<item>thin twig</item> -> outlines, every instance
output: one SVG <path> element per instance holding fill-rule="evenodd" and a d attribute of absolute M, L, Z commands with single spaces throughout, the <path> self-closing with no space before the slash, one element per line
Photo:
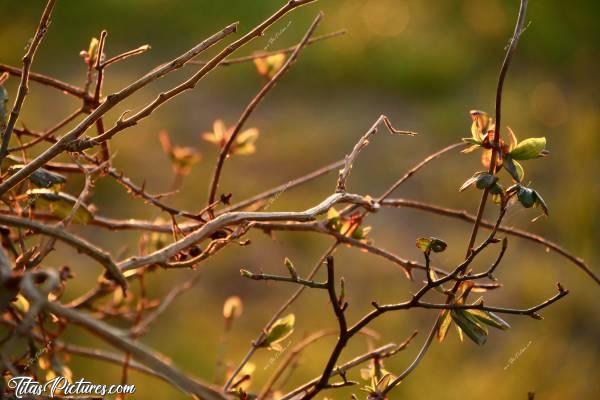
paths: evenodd
<path fill-rule="evenodd" d="M 160 304 L 153 312 L 149 314 L 137 323 L 133 329 L 132 333 L 138 335 L 147 331 L 150 325 L 161 315 L 167 310 L 169 306 L 174 300 L 193 287 L 200 280 L 198 275 L 196 277 L 181 284 L 176 286 L 172 289 L 167 294 L 162 300 Z"/>
<path fill-rule="evenodd" d="M 127 51 L 116 56 L 110 58 L 100 64 L 101 68 L 105 68 L 114 63 L 122 61 L 133 56 L 140 55 L 151 49 L 149 45 L 143 45 L 137 48 Z M 192 60 L 188 64 L 194 63 Z"/>
<path fill-rule="evenodd" d="M 237 22 L 226 27 L 170 62 L 156 68 L 123 89 L 107 97 L 105 101 L 75 127 L 63 136 L 53 145 L 38 156 L 19 171 L 0 184 L 0 196 L 26 178 L 36 170 L 65 150 L 97 120 L 122 101 L 150 83 L 182 67 L 185 63 L 219 42 L 237 29 Z M 152 104 L 165 101 L 186 89 L 172 89 L 170 97 L 162 94 Z M 116 126 L 121 126 L 119 121 Z"/>
<path fill-rule="evenodd" d="M 428 164 L 432 161 L 435 160 L 446 153 L 459 147 L 464 146 L 464 143 L 460 142 L 462 143 L 457 143 L 447 146 L 440 150 L 435 152 L 424 159 L 409 170 L 399 179 L 393 184 L 383 193 L 379 197 L 376 202 L 380 203 L 386 199 L 401 185 L 422 168 Z"/>
<path fill-rule="evenodd" d="M 52 236 L 73 247 L 79 251 L 89 256 L 97 261 L 105 267 L 108 276 L 116 280 L 126 290 L 127 282 L 123 274 L 112 259 L 109 253 L 78 236 L 69 233 L 63 229 L 42 224 L 28 219 L 10 215 L 0 214 L 0 223 L 11 226 L 15 226 L 27 228 L 45 235 Z"/>
<path fill-rule="evenodd" d="M 200 80 L 217 67 L 220 62 L 237 50 L 259 36 L 274 23 L 289 12 L 298 7 L 315 1 L 317 0 L 289 0 L 284 6 L 275 13 L 238 40 L 228 46 L 215 56 L 202 67 L 191 77 L 177 86 L 167 91 L 160 93 L 159 96 L 145 106 L 139 111 L 129 117 L 122 115 L 114 126 L 102 135 L 95 138 L 80 141 L 74 144 L 74 148 L 80 151 L 98 144 L 111 138 L 120 131 L 135 125 L 141 120 L 149 116 L 164 103 L 184 92 L 193 89 L 197 85 Z M 0 195 L 2 188 L 0 184 Z"/>
<path fill-rule="evenodd" d="M 64 118 L 53 127 L 49 129 L 42 133 L 34 139 L 28 142 L 18 146 L 10 148 L 8 148 L 8 152 L 14 152 L 23 150 L 31 147 L 39 143 L 44 141 L 48 141 L 58 131 L 71 122 L 78 116 L 82 113 L 81 109 L 79 108 Z M 17 129 L 13 130 L 18 134 L 20 133 Z"/>
<path fill-rule="evenodd" d="M 131 257 L 118 263 L 119 267 L 122 271 L 134 269 L 140 266 L 154 264 L 160 264 L 168 262 L 170 258 L 191 246 L 205 239 L 215 232 L 227 226 L 244 222 L 261 221 L 312 221 L 318 216 L 325 213 L 336 204 L 341 203 L 349 203 L 360 204 L 368 208 L 374 207 L 371 200 L 357 195 L 345 193 L 337 193 L 328 197 L 317 205 L 304 211 L 296 212 L 233 212 L 221 215 L 203 225 L 198 229 L 187 236 L 148 255 Z"/>
<path fill-rule="evenodd" d="M 600 277 L 587 265 L 583 259 L 575 256 L 557 244 L 539 235 L 516 228 L 503 225 L 499 225 L 498 231 L 502 232 L 540 244 L 564 257 L 581 269 L 598 284 L 600 284 Z M 452 209 L 418 201 L 403 199 L 390 199 L 382 201 L 382 206 L 406 207 L 462 220 L 466 222 L 476 222 L 476 216 L 468 213 L 464 210 Z M 486 220 L 481 219 L 479 224 L 482 228 L 493 228 L 494 224 Z"/>
<path fill-rule="evenodd" d="M 258 343 L 260 343 L 264 340 L 266 333 L 282 314 L 293 304 L 306 288 L 306 286 L 300 286 L 273 315 L 263 328 L 257 337 L 252 343 L 251 347 L 240 363 L 233 372 L 230 378 L 224 386 L 224 390 L 227 391 L 233 382 L 235 378 L 250 359 L 258 348 Z M 314 277 L 327 257 L 333 253 L 339 244 L 336 242 L 330 246 L 320 258 L 305 279 L 311 280 Z"/>
<path fill-rule="evenodd" d="M 57 89 L 64 93 L 80 98 L 86 98 L 87 96 L 83 88 L 73 85 L 39 73 L 29 72 L 29 80 Z M 0 72 L 6 72 L 13 76 L 22 77 L 23 73 L 22 69 L 12 66 L 4 64 L 0 64 Z"/>
<path fill-rule="evenodd" d="M 260 273 L 252 273 L 246 270 L 241 270 L 242 276 L 254 280 L 274 281 L 294 283 L 312 288 L 327 289 L 328 287 L 327 282 L 318 282 L 297 277 L 295 278 L 293 277 L 276 275 Z"/>
<path fill-rule="evenodd" d="M 344 164 L 344 160 L 339 160 L 318 169 L 312 172 L 263 192 L 240 202 L 216 211 L 214 215 L 220 215 L 227 212 L 236 211 L 252 206 L 266 199 L 276 197 L 288 190 L 313 180 L 326 174 L 338 168 Z"/>
<path fill-rule="evenodd" d="M 508 48 L 500 71 L 496 93 L 495 118 L 496 116 L 494 139 L 489 169 L 490 174 L 496 174 L 497 157 L 499 148 L 501 129 L 501 112 L 503 85 L 512 57 L 522 33 L 524 23 L 528 0 L 521 0 L 520 5 L 519 12 L 513 35 Z M 490 188 L 485 188 L 483 192 L 475 221 L 467 249 L 467 257 L 474 245 L 485 208 Z"/>
<path fill-rule="evenodd" d="M 67 308 L 56 302 L 49 301 L 38 291 L 33 282 L 32 274 L 27 274 L 22 278 L 21 289 L 26 296 L 40 303 L 45 309 L 59 317 L 64 318 L 75 324 L 83 327 L 114 346 L 132 354 L 139 362 L 143 363 L 165 377 L 172 384 L 184 392 L 196 395 L 203 399 L 212 400 L 224 400 L 228 399 L 221 392 L 211 386 L 190 378 L 169 363 L 165 362 L 163 356 L 158 355 L 149 349 L 125 337 L 121 333 L 105 323 L 94 319 L 78 311 Z"/>
<path fill-rule="evenodd" d="M 7 154 L 8 147 L 12 133 L 20 113 L 21 109 L 29 90 L 28 84 L 31 66 L 38 48 L 47 31 L 50 21 L 50 19 L 56 0 L 48 0 L 33 38 L 22 60 L 23 66 L 20 83 L 15 101 L 6 126 L 2 134 L 2 141 L 0 149 L 0 164 Z"/>
<path fill-rule="evenodd" d="M 382 123 L 385 125 L 390 134 L 416 135 L 415 133 L 410 131 L 404 131 L 394 128 L 386 115 L 380 115 L 373 125 L 366 132 L 356 144 L 350 154 L 345 157 L 345 161 L 344 168 L 339 173 L 336 191 L 339 192 L 346 192 L 346 181 L 352 168 L 353 164 L 361 151 L 369 144 L 369 138 L 377 132 L 378 126 Z"/>
<path fill-rule="evenodd" d="M 392 356 L 405 349 L 410 343 L 417 333 L 415 332 L 404 341 L 404 342 L 399 345 L 393 344 L 394 343 L 387 344 L 355 358 L 335 368 L 332 372 L 331 377 L 347 373 L 345 372 L 372 359 L 384 359 Z M 319 376 L 288 393 L 282 396 L 279 400 L 289 400 L 295 398 L 301 393 L 305 392 L 312 388 L 317 383 L 321 376 Z"/>
<path fill-rule="evenodd" d="M 240 63 L 242 63 L 279 54 L 290 54 L 296 49 L 296 45 L 286 48 L 272 51 L 260 52 L 246 56 L 225 59 L 219 63 L 219 66 L 228 66 Z M 317 42 L 329 39 L 346 34 L 347 32 L 346 28 L 338 31 L 312 37 L 306 44 L 307 46 Z M 198 65 L 202 66 L 207 64 L 207 61 L 190 61 L 188 65 Z"/>
<path fill-rule="evenodd" d="M 212 204 L 215 200 L 222 169 L 226 158 L 228 157 L 231 147 L 245 123 L 256 108 L 269 92 L 293 64 L 321 21 L 323 14 L 319 13 L 312 23 L 302 39 L 296 47 L 294 51 L 281 68 L 276 73 L 261 89 L 253 98 L 241 114 L 231 134 L 219 154 L 209 189 L 209 194 L 207 204 Z"/>

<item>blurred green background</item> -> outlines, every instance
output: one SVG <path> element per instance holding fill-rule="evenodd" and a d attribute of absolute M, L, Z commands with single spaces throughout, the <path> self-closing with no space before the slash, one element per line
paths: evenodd
<path fill-rule="evenodd" d="M 349 185 L 350 191 L 376 195 L 426 155 L 469 134 L 469 110 L 474 108 L 492 111 L 497 73 L 512 30 L 518 4 L 517 0 L 321 0 L 289 15 L 237 55 L 263 49 L 272 38 L 271 50 L 296 44 L 319 9 L 326 13 L 318 34 L 348 28 L 347 35 L 311 46 L 248 121 L 247 126 L 260 128 L 256 154 L 250 157 L 233 156 L 226 164 L 220 189 L 240 200 L 341 158 L 382 112 L 399 128 L 420 132 L 417 137 L 390 137 L 381 130 L 355 164 Z M 591 0 L 553 1 L 531 0 L 525 30 L 505 86 L 503 124 L 511 126 L 519 138 L 546 135 L 551 156 L 526 163 L 526 181 L 540 191 L 550 208 L 550 217 L 531 222 L 538 212 L 513 206 L 505 222 L 546 236 L 588 261 L 597 273 L 600 237 L 598 156 L 600 123 L 598 77 L 600 27 L 597 22 L 600 3 Z M 567 260 L 528 242 L 511 237 L 508 252 L 497 274 L 505 288 L 485 296 L 488 303 L 525 308 L 553 295 L 558 280 L 572 293 L 544 312 L 544 321 L 509 316 L 513 330 L 493 333 L 482 349 L 469 342 L 460 343 L 453 330 L 443 345 L 434 344 L 420 367 L 393 392 L 391 398 L 439 399 L 526 399 L 528 391 L 535 391 L 538 399 L 597 398 L 600 360 L 600 317 L 596 300 L 598 286 Z M 238 268 L 284 273 L 282 259 L 288 255 L 305 274 L 332 240 L 310 233 L 275 233 L 273 239 L 255 231 L 250 247 L 231 246 L 193 271 L 160 271 L 147 277 L 152 298 L 164 295 L 172 285 L 202 274 L 196 287 L 177 300 L 141 341 L 170 357 L 177 366 L 205 380 L 212 380 L 223 328 L 222 304 L 231 294 L 242 297 L 245 314 L 236 322 L 225 352 L 226 359 L 236 366 L 263 325 L 295 288 L 285 284 L 268 284 L 241 279 Z M 148 53 L 111 67 L 106 74 L 105 94 L 120 89 L 145 72 L 179 54 L 228 23 L 238 20 L 243 33 L 272 13 L 284 0 L 60 1 L 32 69 L 82 86 L 86 68 L 78 54 L 101 29 L 108 29 L 107 56 L 148 43 L 153 47 Z M 192 91 L 176 98 L 139 125 L 120 134 L 112 143 L 116 166 L 138 183 L 145 180 L 151 193 L 170 191 L 173 179 L 170 165 L 158 142 L 158 131 L 166 129 L 177 144 L 197 147 L 205 158 L 184 181 L 181 192 L 167 201 L 174 206 L 195 210 L 203 207 L 217 149 L 198 137 L 219 117 L 231 126 L 263 82 L 251 63 L 216 69 Z M 459 221 L 403 209 L 383 210 L 369 219 L 375 244 L 412 259 L 419 259 L 414 238 L 431 235 L 446 239 L 450 248 L 434 260 L 449 268 L 461 260 L 471 227 Z M 369 311 L 371 301 L 403 301 L 420 286 L 419 278 L 411 284 L 393 264 L 344 246 L 336 252 L 338 270 L 346 279 L 351 321 Z M 396 195 L 475 212 L 480 195 L 473 190 L 458 194 L 458 186 L 480 167 L 477 156 L 454 152 L 433 163 L 400 188 Z M 1 1 L 0 62 L 16 66 L 40 16 L 44 1 Z M 413 311 L 387 315 L 372 326 L 382 334 L 378 344 L 402 340 L 417 328 L 421 333 L 408 350 L 387 361 L 387 368 L 398 374 L 411 362 L 435 317 L 435 312 Z M 31 129 L 43 130 L 79 106 L 75 100 L 33 82 L 20 119 Z M 167 218 L 138 199 L 131 199 L 119 185 L 107 178 L 98 182 L 93 199 L 100 215 L 118 218 Z M 308 290 L 292 308 L 298 321 L 291 345 L 313 330 L 336 327 L 325 293 Z M 76 297 L 95 283 L 99 265 L 59 244 L 49 263 L 56 266 L 69 264 L 77 275 L 64 299 Z M 333 191 L 336 177 L 332 174 L 303 187 L 286 192 L 272 205 L 271 210 L 299 210 L 311 207 Z M 72 229 L 120 257 L 136 253 L 139 234 L 78 227 Z M 328 338 L 308 349 L 286 389 L 318 375 L 334 342 Z M 189 76 L 197 67 L 188 67 L 146 88 L 109 114 L 107 125 L 126 109 L 136 110 L 159 93 Z M 118 366 L 76 357 L 69 362 L 76 375 L 100 383 L 118 383 L 122 371 Z M 133 372 L 129 381 L 137 385 L 136 399 L 186 398 L 161 381 Z M 273 353 L 265 350 L 256 354 L 253 388 L 257 390 L 273 368 Z M 104 346 L 86 332 L 70 327 L 64 337 L 79 344 Z M 343 354 L 344 361 L 367 350 L 367 342 L 359 337 Z M 350 390 L 322 394 L 335 399 L 348 398 Z M 7 85 L 13 103 L 18 80 L 12 77 Z M 475 265 L 482 270 L 493 257 L 490 251 Z M 68 188 L 75 196 L 83 183 L 75 180 Z"/>

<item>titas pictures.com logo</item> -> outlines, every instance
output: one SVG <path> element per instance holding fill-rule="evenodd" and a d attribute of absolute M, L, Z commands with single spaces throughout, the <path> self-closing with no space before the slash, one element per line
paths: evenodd
<path fill-rule="evenodd" d="M 45 395 L 53 398 L 58 394 L 70 396 L 85 395 L 89 395 L 106 396 L 120 394 L 134 394 L 136 389 L 135 385 L 109 385 L 95 384 L 82 378 L 75 382 L 71 383 L 63 376 L 59 376 L 42 384 L 31 377 L 22 376 L 11 378 L 8 382 L 8 388 L 13 392 L 15 397 L 19 399 L 26 399 L 32 396 L 38 396 Z"/>

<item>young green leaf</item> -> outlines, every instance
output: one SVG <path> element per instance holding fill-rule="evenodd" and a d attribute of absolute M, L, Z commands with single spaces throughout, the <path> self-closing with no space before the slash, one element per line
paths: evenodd
<path fill-rule="evenodd" d="M 242 277 L 251 278 L 254 276 L 251 272 L 247 270 L 242 268 L 241 270 L 240 268 L 240 274 Z"/>
<path fill-rule="evenodd" d="M 248 155 L 254 153 L 256 150 L 256 142 L 259 136 L 259 130 L 256 128 L 250 128 L 237 134 L 236 138 L 231 145 L 229 152 L 231 154 Z M 213 122 L 213 132 L 206 132 L 201 135 L 203 139 L 218 146 L 219 148 L 223 149 L 233 134 L 235 127 L 227 127 L 223 121 L 218 119 Z"/>
<path fill-rule="evenodd" d="M 281 349 L 279 343 L 287 338 L 294 330 L 295 318 L 295 314 L 290 314 L 285 317 L 278 319 L 271 327 L 267 333 L 263 341 L 259 345 L 259 347 L 265 347 L 276 350 Z"/>
<path fill-rule="evenodd" d="M 475 343 L 481 346 L 486 343 L 488 333 L 484 326 L 481 325 L 476 319 L 464 311 L 468 310 L 457 309 L 451 310 L 451 315 L 452 319 L 471 340 Z"/>
<path fill-rule="evenodd" d="M 478 144 L 474 144 L 470 146 L 469 146 L 461 151 L 461 153 L 467 154 L 472 152 L 480 148 L 480 145 Z M 464 138 L 461 140 L 465 141 L 465 139 L 466 139 L 473 140 L 469 138 Z"/>
<path fill-rule="evenodd" d="M 521 182 L 524 177 L 524 170 L 520 163 L 514 160 L 511 155 L 506 155 L 504 161 L 503 166 L 509 173 L 517 182 Z"/>
<path fill-rule="evenodd" d="M 534 192 L 531 188 L 521 187 L 519 191 L 518 189 L 517 196 L 519 201 L 522 205 L 522 206 L 526 208 L 530 208 L 534 206 L 535 202 L 535 197 Z"/>
<path fill-rule="evenodd" d="M 547 215 L 549 214 L 548 208 L 543 198 L 542 197 L 538 192 L 534 190 L 535 195 L 536 197 L 535 202 L 535 206 L 538 207 L 542 208 L 542 209 L 546 216 Z"/>
<path fill-rule="evenodd" d="M 250 128 L 238 134 L 233 147 L 231 151 L 233 154 L 246 155 L 252 154 L 256 152 L 256 147 L 255 143 L 259 137 L 259 133 L 258 129 L 254 128 Z"/>
<path fill-rule="evenodd" d="M 90 44 L 87 52 L 89 57 L 89 63 L 93 65 L 96 61 L 96 57 L 98 56 L 99 41 L 97 38 L 93 37 L 90 42 Z"/>
<path fill-rule="evenodd" d="M 435 252 L 443 252 L 447 247 L 447 243 L 444 241 L 440 239 L 434 238 L 432 236 L 431 241 L 432 239 L 430 248 Z"/>
<path fill-rule="evenodd" d="M 533 189 L 517 184 L 508 189 L 512 194 L 516 192 L 518 200 L 524 208 L 538 207 L 542 208 L 544 214 L 548 215 L 549 211 L 547 206 L 543 198 L 538 192 Z"/>
<path fill-rule="evenodd" d="M 62 175 L 47 170 L 43 168 L 39 168 L 30 175 L 29 179 L 35 186 L 43 188 L 50 188 L 57 185 L 60 185 L 66 182 L 66 178 Z M 18 172 L 20 170 L 25 166 L 22 164 L 16 164 L 9 167 L 8 171 L 12 173 Z"/>
<path fill-rule="evenodd" d="M 340 213 L 333 207 L 328 210 L 326 218 L 327 221 L 327 225 L 331 228 L 335 230 L 338 230 L 341 218 Z"/>
<path fill-rule="evenodd" d="M 474 318 L 480 322 L 498 329 L 505 330 L 509 329 L 510 325 L 505 321 L 497 315 L 491 312 L 480 310 L 475 309 L 465 310 Z"/>
<path fill-rule="evenodd" d="M 509 153 L 512 158 L 516 160 L 527 160 L 543 156 L 547 154 L 547 151 L 545 150 L 546 142 L 546 137 L 541 137 L 539 138 L 528 138 L 517 144 L 515 148 Z"/>
<path fill-rule="evenodd" d="M 475 139 L 471 137 L 467 137 L 469 138 L 462 138 L 460 139 L 464 142 L 473 145 L 470 147 L 474 147 L 474 149 L 473 150 L 477 148 L 481 145 L 482 142 L 479 140 Z M 466 149 L 461 152 L 466 153 L 473 151 L 469 149 L 469 150 Z"/>
<path fill-rule="evenodd" d="M 50 189 L 33 189 L 28 191 L 27 190 L 27 195 L 34 203 L 36 207 L 48 208 L 52 214 L 63 219 L 69 216 L 77 200 L 76 198 L 66 193 L 60 192 L 56 192 Z M 80 203 L 80 204 L 73 218 L 73 222 L 81 224 L 86 224 L 92 221 L 94 217 L 87 205 Z"/>
<path fill-rule="evenodd" d="M 443 252 L 447 247 L 447 243 L 440 239 L 433 237 L 428 238 L 420 238 L 416 240 L 416 247 L 420 249 L 424 253 L 428 254 L 432 251 L 437 252 Z"/>
<path fill-rule="evenodd" d="M 171 161 L 173 171 L 178 175 L 183 176 L 189 175 L 193 166 L 199 162 L 202 158 L 201 153 L 192 147 L 185 147 L 174 145 L 171 142 L 169 134 L 165 131 L 161 131 L 159 135 L 159 139 L 164 152 L 168 155 Z"/>
<path fill-rule="evenodd" d="M 372 226 L 368 226 L 364 227 L 358 226 L 352 233 L 351 237 L 354 239 L 361 240 L 366 239 L 368 234 L 372 230 Z"/>
<path fill-rule="evenodd" d="M 430 250 L 431 240 L 430 238 L 418 238 L 416 241 L 416 247 L 422 251 L 424 253 L 428 253 L 432 250 Z"/>
<path fill-rule="evenodd" d="M 460 193 L 466 189 L 474 184 L 479 189 L 487 189 L 491 187 L 496 184 L 499 178 L 497 176 L 490 174 L 486 171 L 478 171 L 473 176 L 466 180 L 463 184 L 459 189 Z"/>
<path fill-rule="evenodd" d="M 497 182 L 499 178 L 497 176 L 489 174 L 490 173 L 486 173 L 479 175 L 476 180 L 475 184 L 478 189 L 488 189 L 495 185 Z"/>
<path fill-rule="evenodd" d="M 298 274 L 292 262 L 289 258 L 286 257 L 284 260 L 284 264 L 288 270 L 293 280 L 298 280 Z"/>

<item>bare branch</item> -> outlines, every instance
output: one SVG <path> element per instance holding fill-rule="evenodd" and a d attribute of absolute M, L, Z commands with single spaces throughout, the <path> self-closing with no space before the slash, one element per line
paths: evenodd
<path fill-rule="evenodd" d="M 247 120 L 259 104 L 287 71 L 294 63 L 297 59 L 301 51 L 307 43 L 322 19 L 323 14 L 319 13 L 292 54 L 281 68 L 277 72 L 260 90 L 249 103 L 240 116 L 228 140 L 220 151 L 215 168 L 209 189 L 209 194 L 207 204 L 214 203 L 221 173 L 223 166 L 225 160 L 229 154 L 232 145 Z"/>
<path fill-rule="evenodd" d="M 301 177 L 295 179 L 249 198 L 240 202 L 224 208 L 217 211 L 215 214 L 218 215 L 233 211 L 237 211 L 248 207 L 258 203 L 266 199 L 276 197 L 288 190 L 313 180 L 326 174 L 338 168 L 344 164 L 344 160 L 340 160 L 327 165 Z"/>
<path fill-rule="evenodd" d="M 11 215 L 0 214 L 0 223 L 12 226 L 24 227 L 48 236 L 54 237 L 69 245 L 94 259 L 104 266 L 109 277 L 115 280 L 122 286 L 124 290 L 127 288 L 127 282 L 123 274 L 112 259 L 109 253 L 90 243 L 78 236 L 73 235 L 61 228 L 53 227 L 23 218 Z"/>
<path fill-rule="evenodd" d="M 312 288 L 327 289 L 328 287 L 327 282 L 318 282 L 310 280 L 299 278 L 292 278 L 294 277 L 276 275 L 260 273 L 253 273 L 244 269 L 240 271 L 242 276 L 253 280 L 276 281 L 293 283 L 303 285 Z"/>
<path fill-rule="evenodd" d="M 325 213 L 334 205 L 340 203 L 351 203 L 360 204 L 369 208 L 373 208 L 373 203 L 367 199 L 357 195 L 344 193 L 337 193 L 330 196 L 314 207 L 304 211 L 296 212 L 233 212 L 221 215 L 212 220 L 187 236 L 163 248 L 145 256 L 139 257 L 132 257 L 121 262 L 118 265 L 121 270 L 125 271 L 133 269 L 143 265 L 166 263 L 169 259 L 190 246 L 205 239 L 211 234 L 224 227 L 242 222 L 261 221 L 309 221 L 314 220 L 317 216 Z"/>
<path fill-rule="evenodd" d="M 240 363 L 236 368 L 229 379 L 224 386 L 224 390 L 227 391 L 230 387 L 238 374 L 254 354 L 258 347 L 258 343 L 262 342 L 266 336 L 266 333 L 277 320 L 298 298 L 306 288 L 306 286 L 300 286 L 280 308 L 275 312 L 271 318 L 265 325 L 259 334 L 257 338 L 253 341 L 252 346 Z M 306 278 L 308 280 L 312 279 L 316 274 L 327 257 L 333 253 L 339 244 L 336 242 L 329 247 L 316 263 Z"/>
<path fill-rule="evenodd" d="M 337 192 L 346 192 L 346 181 L 352 168 L 353 164 L 361 151 L 365 147 L 369 144 L 369 138 L 376 133 L 379 125 L 383 123 L 391 134 L 415 135 L 414 132 L 398 130 L 393 127 L 387 116 L 381 115 L 356 144 L 350 154 L 345 157 L 344 169 L 340 170 L 337 185 Z"/>
<path fill-rule="evenodd" d="M 225 59 L 219 63 L 219 66 L 228 66 L 240 63 L 248 62 L 257 59 L 279 54 L 290 54 L 295 50 L 297 46 L 293 46 L 287 48 L 271 51 L 259 52 L 246 56 Z M 321 35 L 315 36 L 309 39 L 306 44 L 307 46 L 317 42 L 329 39 L 346 34 L 348 30 L 341 30 Z M 190 61 L 188 65 L 198 65 L 202 66 L 207 64 L 207 61 Z"/>
<path fill-rule="evenodd" d="M 237 29 L 237 23 L 228 26 L 168 63 L 156 68 L 120 91 L 108 96 L 104 102 L 91 113 L 74 128 L 59 139 L 56 143 L 41 154 L 16 173 L 0 184 L 0 195 L 4 193 L 23 180 L 36 170 L 69 147 L 72 141 L 76 139 L 101 117 L 116 105 L 150 83 L 180 68 L 187 62 L 205 50 L 211 47 L 233 32 Z M 163 95 L 158 97 L 162 99 Z"/>
<path fill-rule="evenodd" d="M 50 21 L 50 19 L 56 0 L 48 0 L 42 15 L 35 34 L 23 58 L 23 67 L 21 75 L 21 79 L 16 98 L 6 126 L 2 134 L 2 142 L 0 148 L 0 164 L 5 158 L 12 133 L 20 113 L 21 109 L 29 90 L 28 84 L 31 66 L 38 48 L 47 31 Z"/>
<path fill-rule="evenodd" d="M 587 265 L 583 259 L 575 256 L 557 244 L 539 235 L 516 228 L 503 225 L 499 225 L 498 231 L 514 236 L 529 240 L 542 245 L 551 250 L 561 255 L 573 263 L 581 269 L 597 283 L 600 284 L 600 277 Z M 475 222 L 477 217 L 466 212 L 467 211 L 442 207 L 435 205 L 412 200 L 402 199 L 389 199 L 382 202 L 382 206 L 406 207 L 462 220 L 466 222 Z M 487 228 L 493 228 L 494 224 L 486 220 L 480 220 L 480 226 Z"/>
<path fill-rule="evenodd" d="M 83 88 L 70 84 L 48 76 L 33 72 L 29 72 L 29 80 L 51 87 L 55 88 L 67 94 L 69 94 L 79 98 L 86 98 L 86 94 Z M 19 77 L 23 76 L 23 70 L 19 68 L 4 64 L 0 64 L 0 72 L 7 72 L 11 75 Z"/>
<path fill-rule="evenodd" d="M 219 391 L 208 385 L 192 379 L 185 375 L 175 367 L 164 361 L 164 357 L 156 354 L 149 349 L 125 337 L 113 328 L 103 322 L 94 319 L 78 311 L 67 308 L 56 302 L 48 301 L 46 297 L 41 295 L 35 287 L 31 274 L 26 274 L 22 281 L 21 288 L 27 297 L 41 303 L 45 309 L 60 317 L 70 321 L 85 328 L 93 334 L 122 350 L 133 355 L 137 360 L 153 369 L 171 382 L 174 386 L 187 393 L 196 395 L 208 400 L 224 400 L 228 398 Z"/>
<path fill-rule="evenodd" d="M 331 376 L 337 376 L 341 374 L 345 374 L 347 371 L 372 359 L 384 359 L 392 356 L 405 349 L 416 335 L 416 331 L 403 342 L 399 346 L 393 343 L 387 344 L 353 359 L 335 368 L 332 372 Z M 288 400 L 296 398 L 301 393 L 306 392 L 314 386 L 320 378 L 320 376 L 287 393 L 279 400 Z"/>

